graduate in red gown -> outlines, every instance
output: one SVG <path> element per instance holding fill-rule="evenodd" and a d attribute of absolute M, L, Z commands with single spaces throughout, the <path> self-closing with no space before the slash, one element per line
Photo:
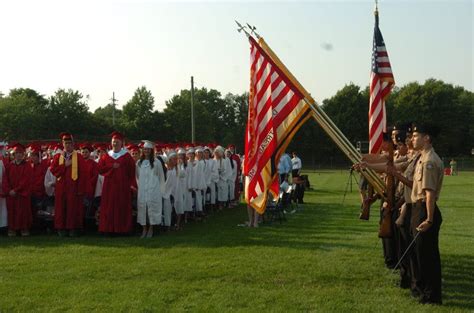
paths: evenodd
<path fill-rule="evenodd" d="M 93 200 L 99 173 L 98 172 L 98 165 L 95 160 L 91 158 L 91 154 L 94 150 L 90 144 L 85 143 L 80 145 L 81 153 L 84 159 L 86 164 L 87 180 L 88 180 L 87 185 L 85 196 L 87 200 Z"/>
<path fill-rule="evenodd" d="M 136 164 L 131 156 L 123 146 L 123 135 L 118 132 L 113 132 L 111 141 L 112 149 L 106 154 L 101 157 L 98 164 L 99 172 L 104 178 L 101 200 L 99 223 L 99 231 L 105 233 L 111 234 L 115 233 L 128 234 L 132 231 L 134 223 L 132 217 L 132 190 L 136 190 L 136 179 L 135 174 Z"/>
<path fill-rule="evenodd" d="M 13 145 L 13 151 L 14 159 L 7 165 L 3 174 L 3 179 L 2 183 L 3 193 L 6 197 L 7 210 L 8 214 L 8 236 L 16 236 L 18 231 L 21 231 L 21 236 L 29 236 L 29 231 L 32 224 L 31 197 L 31 166 L 25 161 L 25 150 L 24 146 L 20 144 Z"/>
<path fill-rule="evenodd" d="M 31 188 L 33 220 L 35 220 L 36 215 L 37 211 L 44 208 L 44 203 L 46 195 L 44 182 L 46 173 L 49 166 L 49 161 L 45 159 L 44 161 L 41 156 L 41 150 L 40 146 L 36 145 L 29 145 L 28 161 L 32 170 L 32 177 Z"/>
<path fill-rule="evenodd" d="M 85 143 L 80 145 L 81 153 L 86 163 L 87 181 L 86 191 L 84 200 L 85 208 L 85 215 L 86 219 L 95 219 L 96 211 L 97 206 L 94 203 L 95 192 L 99 174 L 98 171 L 98 165 L 96 161 L 92 158 L 91 154 L 94 150 L 91 144 Z"/>
<path fill-rule="evenodd" d="M 83 198 L 86 192 L 87 181 L 86 164 L 81 154 L 74 150 L 73 136 L 68 133 L 61 133 L 60 136 L 64 148 L 63 152 L 56 154 L 53 159 L 52 163 L 50 167 L 51 172 L 57 179 L 55 187 L 55 216 L 54 223 L 60 237 L 68 235 L 72 237 L 77 236 L 83 228 L 84 222 L 84 211 Z"/>

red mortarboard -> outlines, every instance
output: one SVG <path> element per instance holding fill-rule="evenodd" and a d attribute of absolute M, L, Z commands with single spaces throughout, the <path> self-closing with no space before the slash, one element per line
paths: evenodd
<path fill-rule="evenodd" d="M 108 146 L 108 145 L 104 143 L 96 143 L 92 146 L 97 150 L 99 150 L 106 151 Z"/>
<path fill-rule="evenodd" d="M 121 141 L 123 141 L 124 137 L 123 134 L 117 131 L 115 131 L 110 134 L 110 135 L 112 139 L 117 139 Z"/>
<path fill-rule="evenodd" d="M 128 146 L 127 144 L 127 149 L 132 152 L 133 151 L 139 151 L 140 147 L 138 145 L 134 144 L 129 144 Z"/>
<path fill-rule="evenodd" d="M 30 144 L 28 147 L 31 153 L 37 153 L 41 152 L 41 147 L 39 145 L 35 144 Z"/>
<path fill-rule="evenodd" d="M 73 141 L 73 137 L 70 133 L 66 132 L 61 132 L 59 136 L 61 140 L 66 141 Z"/>
<path fill-rule="evenodd" d="M 23 152 L 25 151 L 25 147 L 21 144 L 19 143 L 17 143 L 9 147 L 14 151 L 12 152 Z"/>
<path fill-rule="evenodd" d="M 80 145 L 80 149 L 83 150 L 81 149 L 86 149 L 90 152 L 92 152 L 94 150 L 91 144 L 89 143 L 83 143 L 81 144 Z"/>

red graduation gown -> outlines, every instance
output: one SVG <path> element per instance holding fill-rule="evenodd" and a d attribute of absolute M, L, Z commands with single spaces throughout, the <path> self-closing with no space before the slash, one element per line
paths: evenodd
<path fill-rule="evenodd" d="M 32 187 L 31 185 L 32 196 L 40 198 L 44 196 L 45 196 L 45 189 L 44 182 L 45 176 L 49 163 L 47 160 L 43 160 L 38 164 L 29 163 L 32 169 L 32 183 L 31 181 Z"/>
<path fill-rule="evenodd" d="M 98 163 L 91 159 L 87 159 L 89 160 L 85 160 L 86 165 L 87 179 L 86 194 L 85 194 L 88 199 L 90 199 L 94 198 L 94 195 L 98 178 L 99 173 L 98 170 Z"/>
<path fill-rule="evenodd" d="M 13 161 L 6 164 L 3 179 L 3 191 L 6 196 L 6 201 L 8 217 L 8 226 L 9 230 L 17 231 L 20 230 L 27 230 L 31 227 L 32 223 L 31 198 L 31 166 L 25 161 L 23 161 L 19 164 Z M 12 189 L 16 192 L 16 196 L 10 196 L 9 194 Z"/>
<path fill-rule="evenodd" d="M 77 153 L 78 169 L 78 177 L 76 181 L 73 180 L 71 176 L 72 172 L 72 165 L 66 167 L 65 164 L 59 165 L 60 154 L 55 155 L 50 168 L 51 172 L 57 179 L 55 187 L 55 228 L 59 230 L 67 230 L 82 229 L 84 222 L 84 209 L 83 198 L 86 191 L 87 181 L 86 164 L 81 154 Z"/>
<path fill-rule="evenodd" d="M 98 164 L 99 174 L 104 176 L 101 200 L 100 210 L 99 231 L 107 233 L 130 233 L 133 227 L 132 212 L 132 197 L 131 186 L 136 187 L 136 183 L 135 170 L 136 166 L 134 161 L 130 154 L 126 153 L 115 160 L 107 154 L 102 156 Z M 119 168 L 113 168 L 113 163 L 119 163 Z"/>

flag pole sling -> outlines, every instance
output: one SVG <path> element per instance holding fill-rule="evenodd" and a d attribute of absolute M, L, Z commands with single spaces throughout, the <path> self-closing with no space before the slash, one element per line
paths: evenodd
<path fill-rule="evenodd" d="M 313 117 L 316 121 L 338 146 L 354 164 L 361 162 L 361 155 L 333 122 L 321 108 L 317 105 L 315 100 L 311 96 L 280 60 L 261 37 L 259 39 L 259 43 L 262 48 L 272 59 L 281 70 L 286 74 L 288 78 L 296 87 L 303 94 L 305 103 L 310 107 L 313 112 Z M 372 169 L 366 169 L 360 172 L 381 196 L 384 196 L 385 185 L 379 176 Z"/>

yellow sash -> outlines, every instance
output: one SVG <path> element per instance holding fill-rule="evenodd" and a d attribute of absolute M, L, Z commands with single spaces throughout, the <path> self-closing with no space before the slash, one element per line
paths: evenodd
<path fill-rule="evenodd" d="M 72 156 L 72 166 L 71 177 L 73 181 L 76 181 L 78 177 L 78 169 L 77 152 L 75 151 L 73 151 Z M 63 165 L 65 160 L 63 155 L 62 153 L 59 159 L 59 165 Z"/>

